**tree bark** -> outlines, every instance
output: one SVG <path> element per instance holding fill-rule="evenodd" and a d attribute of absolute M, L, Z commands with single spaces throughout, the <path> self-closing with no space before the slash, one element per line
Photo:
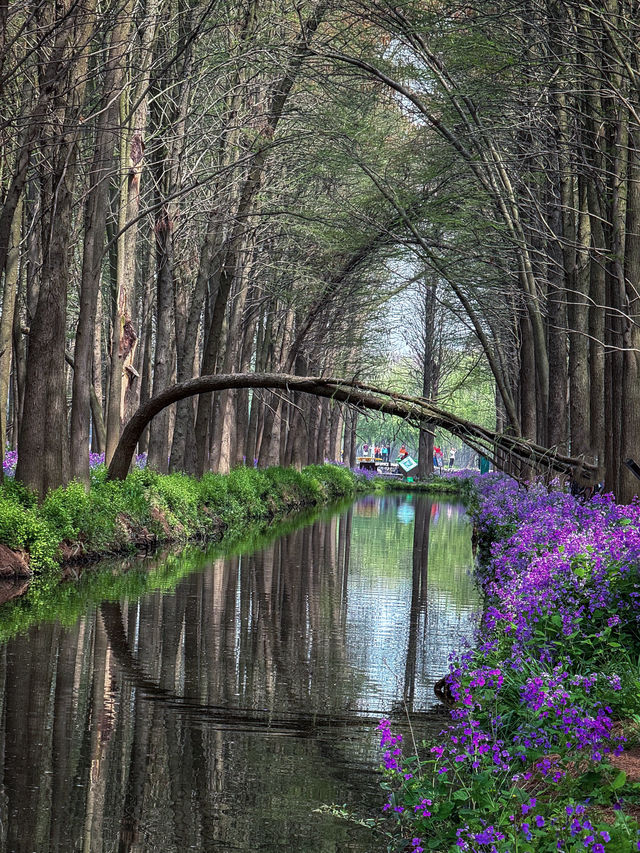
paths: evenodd
<path fill-rule="evenodd" d="M 126 48 L 131 24 L 131 12 L 133 3 L 129 2 L 122 11 L 113 30 L 94 142 L 94 154 L 89 174 L 89 187 L 84 210 L 84 237 L 79 316 L 75 342 L 72 402 L 70 431 L 71 475 L 89 487 L 90 390 L 93 383 L 93 363 L 95 324 L 104 248 L 110 178 L 116 164 L 114 157 L 119 120 L 118 99 L 124 77 Z"/>
<path fill-rule="evenodd" d="M 622 420 L 620 485 L 618 497 L 621 502 L 627 503 L 640 493 L 640 482 L 624 464 L 630 458 L 640 463 L 640 280 L 640 126 L 636 124 L 630 137 L 628 185 L 626 218 L 625 273 L 627 307 L 623 337 L 623 378 L 622 397 L 624 404 Z"/>
<path fill-rule="evenodd" d="M 2 306 L 2 316 L 0 324 L 0 482 L 5 472 L 3 466 L 5 449 L 7 441 L 7 405 L 11 370 L 13 329 L 14 318 L 18 285 L 19 263 L 19 246 L 22 234 L 22 196 L 16 207 L 12 226 L 9 250 L 7 254 L 7 264 L 5 270 Z"/>
<path fill-rule="evenodd" d="M 74 187 L 77 159 L 78 116 L 84 107 L 89 35 L 94 24 L 94 5 L 75 10 L 77 28 L 66 49 L 66 63 L 60 67 L 60 56 L 50 58 L 45 75 L 53 79 L 49 106 L 63 119 L 62 127 L 73 127 L 73 132 L 57 133 L 58 124 L 40 127 L 41 232 L 43 261 L 37 304 L 30 328 L 24 407 L 29 416 L 22 419 L 16 478 L 43 499 L 50 489 L 54 489 L 66 482 L 69 472 L 69 456 L 67 424 L 65 360 L 66 316 Z"/>

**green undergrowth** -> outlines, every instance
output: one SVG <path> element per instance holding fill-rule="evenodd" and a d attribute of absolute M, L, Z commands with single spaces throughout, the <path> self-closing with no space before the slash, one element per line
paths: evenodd
<path fill-rule="evenodd" d="M 389 492 L 399 491 L 404 492 L 414 492 L 434 494 L 455 495 L 462 495 L 465 491 L 467 480 L 457 479 L 450 479 L 435 475 L 423 481 L 410 483 L 405 480 L 381 478 L 375 480 L 376 485 L 381 487 L 384 491 Z"/>
<path fill-rule="evenodd" d="M 14 480 L 6 480 L 0 491 L 0 544 L 29 553 L 30 567 L 40 584 L 57 582 L 61 563 L 70 556 L 89 558 L 125 552 L 147 542 L 185 542 L 215 538 L 245 529 L 248 524 L 268 522 L 295 511 L 321 506 L 343 497 L 351 497 L 359 490 L 370 488 L 365 481 L 344 468 L 332 465 L 314 465 L 300 471 L 279 467 L 263 470 L 241 467 L 227 475 L 205 474 L 200 480 L 181 474 L 161 475 L 146 469 L 135 469 L 122 481 L 107 481 L 104 465 L 93 470 L 90 490 L 75 482 L 51 492 L 39 506 L 35 496 Z"/>
<path fill-rule="evenodd" d="M 331 503 L 329 507 L 314 508 L 298 513 L 292 518 L 271 522 L 264 520 L 232 528 L 227 531 L 222 541 L 211 544 L 206 548 L 194 545 L 179 548 L 178 552 L 160 551 L 149 558 L 137 553 L 125 559 L 105 559 L 90 571 L 84 572 L 74 583 L 33 584 L 26 595 L 0 608 L 0 644 L 42 623 L 55 621 L 66 627 L 74 625 L 80 617 L 102 602 L 136 598 L 157 591 L 171 591 L 186 576 L 205 567 L 218 557 L 230 557 L 254 552 L 269 545 L 272 541 L 291 532 L 297 528 L 339 511 L 341 504 Z M 352 501 L 350 496 L 343 502 L 347 505 Z"/>

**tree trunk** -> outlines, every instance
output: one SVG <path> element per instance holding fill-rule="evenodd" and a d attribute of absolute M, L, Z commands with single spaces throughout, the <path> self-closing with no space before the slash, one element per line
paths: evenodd
<path fill-rule="evenodd" d="M 22 195 L 16 207 L 10 237 L 10 242 L 5 271 L 2 307 L 2 317 L 0 323 L 0 482 L 4 471 L 2 467 L 7 439 L 7 407 L 11 370 L 13 327 L 18 286 L 19 266 L 19 249 L 22 233 Z"/>
<path fill-rule="evenodd" d="M 99 419 L 95 415 L 92 404 L 92 419 L 93 423 L 92 434 L 92 451 L 98 453 L 104 453 L 106 449 L 106 429 L 104 420 L 102 376 L 102 297 L 99 289 L 96 310 L 96 315 L 94 324 L 93 347 L 92 376 L 93 392 L 99 411 Z"/>
<path fill-rule="evenodd" d="M 425 279 L 424 283 L 423 322 L 422 383 L 422 396 L 428 399 L 435 399 L 434 392 L 435 327 L 436 299 L 436 283 L 430 283 Z M 428 421 L 419 432 L 418 451 L 418 464 L 417 475 L 418 479 L 424 479 L 433 473 L 433 459 L 434 437 Z"/>
<path fill-rule="evenodd" d="M 634 496 L 640 494 L 640 482 L 623 463 L 632 458 L 640 464 L 640 291 L 638 287 L 640 280 L 640 126 L 635 125 L 630 136 L 628 183 L 626 218 L 625 273 L 627 308 L 623 338 L 624 348 L 623 363 L 621 459 L 622 463 L 618 499 L 624 503 L 630 502 Z"/>
<path fill-rule="evenodd" d="M 570 330 L 569 347 L 570 428 L 572 456 L 592 456 L 590 445 L 591 430 L 589 421 L 590 407 L 589 371 L 588 356 L 589 347 L 588 332 L 588 298 L 590 282 L 589 257 L 589 249 L 591 242 L 590 222 L 587 209 L 586 188 L 580 179 L 579 186 L 579 204 L 577 238 L 577 250 L 575 254 L 576 269 L 573 278 L 573 289 L 569 303 L 569 326 Z"/>
<path fill-rule="evenodd" d="M 536 441 L 537 432 L 536 421 L 537 408 L 536 401 L 535 372 L 535 354 L 531 327 L 528 315 L 524 315 L 520 322 L 520 379 L 519 383 L 520 395 L 520 419 L 523 437 Z"/>
<path fill-rule="evenodd" d="M 156 315 L 156 338 L 153 381 L 153 397 L 169 386 L 172 366 L 171 346 L 173 296 L 172 265 L 172 254 L 170 224 L 163 206 L 156 222 L 156 258 L 157 280 Z M 169 436 L 169 422 L 168 409 L 150 424 L 148 460 L 147 464 L 155 470 L 165 474 L 168 470 Z"/>
<path fill-rule="evenodd" d="M 67 64 L 59 68 L 60 56 L 52 56 L 43 76 L 53 76 L 49 107 L 74 128 L 76 133 L 60 134 L 57 124 L 40 127 L 41 157 L 40 172 L 41 202 L 41 235 L 43 250 L 43 261 L 38 299 L 30 329 L 24 408 L 30 415 L 22 420 L 19 439 L 19 455 L 15 477 L 43 499 L 49 491 L 66 482 L 69 472 L 69 455 L 67 425 L 65 361 L 66 317 L 74 187 L 77 159 L 77 115 L 83 109 L 84 89 L 86 83 L 89 35 L 94 22 L 93 6 L 84 7 L 75 31 L 67 46 Z"/>
<path fill-rule="evenodd" d="M 145 134 L 148 114 L 150 71 L 159 17 L 159 0 L 146 0 L 143 16 L 137 27 L 140 36 L 139 55 L 140 66 L 137 72 L 135 90 L 123 90 L 120 106 L 122 127 L 127 129 L 123 135 L 120 155 L 121 181 L 118 229 L 120 233 L 118 240 L 117 291 L 111 350 L 111 362 L 107 422 L 107 461 L 111 458 L 123 424 L 136 409 L 139 401 L 139 376 L 133 365 L 137 344 L 135 309 L 136 252 L 140 203 L 141 179 L 144 166 Z"/>
<path fill-rule="evenodd" d="M 93 159 L 89 174 L 89 186 L 84 209 L 84 237 L 79 316 L 75 341 L 73 383 L 70 435 L 72 476 L 89 486 L 90 389 L 93 383 L 93 362 L 95 323 L 101 274 L 107 214 L 110 177 L 115 167 L 114 152 L 117 140 L 118 114 L 118 98 L 124 76 L 126 47 L 131 23 L 131 9 L 133 5 L 130 1 L 122 11 L 112 32 L 111 43 L 95 137 Z"/>

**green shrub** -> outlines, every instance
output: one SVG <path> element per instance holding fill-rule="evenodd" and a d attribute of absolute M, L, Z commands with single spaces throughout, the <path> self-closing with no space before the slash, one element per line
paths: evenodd
<path fill-rule="evenodd" d="M 56 567 L 60 559 L 59 546 L 63 540 L 82 542 L 88 553 L 112 552 L 131 546 L 145 529 L 164 539 L 171 538 L 183 541 L 194 536 L 204 536 L 218 529 L 220 521 L 237 532 L 243 532 L 246 523 L 270 520 L 290 510 L 320 505 L 323 501 L 354 495 L 357 481 L 348 469 L 332 465 L 313 465 L 300 471 L 279 467 L 263 470 L 239 467 L 226 476 L 208 473 L 198 480 L 183 474 L 160 475 L 148 469 L 133 469 L 124 481 L 107 481 L 104 465 L 93 468 L 89 492 L 77 481 L 50 492 L 39 507 L 35 496 L 18 483 L 9 479 L 0 488 L 0 542 L 15 550 L 30 552 L 32 570 L 42 573 Z"/>
<path fill-rule="evenodd" d="M 319 481 L 323 488 L 326 496 L 330 499 L 354 494 L 355 490 L 355 478 L 350 470 L 342 466 L 325 464 L 327 465 L 317 465 L 307 466 L 304 471 Z"/>
<path fill-rule="evenodd" d="M 211 473 L 205 473 L 199 483 L 201 503 L 211 515 L 213 522 L 217 518 L 221 519 L 226 525 L 242 517 L 242 508 L 236 497 L 230 494 L 228 486 L 228 478 L 223 475 Z"/>
<path fill-rule="evenodd" d="M 201 521 L 199 488 L 197 481 L 183 474 L 174 473 L 169 475 L 159 477 L 155 483 L 154 494 L 159 500 L 159 507 L 169 514 L 168 520 L 171 526 L 179 525 L 187 536 L 195 535 L 200 531 Z"/>
<path fill-rule="evenodd" d="M 15 550 L 29 551 L 31 559 L 30 564 L 33 571 L 38 571 L 56 568 L 56 554 L 60 540 L 58 535 L 47 523 L 44 518 L 38 517 L 37 510 L 25 508 L 21 503 L 3 496 L 0 500 L 0 542 Z"/>
<path fill-rule="evenodd" d="M 61 487 L 48 494 L 40 509 L 40 514 L 60 540 L 71 540 L 76 539 L 86 523 L 87 511 L 91 500 L 81 483 L 71 482 L 65 487 Z"/>
<path fill-rule="evenodd" d="M 104 464 L 97 465 L 90 469 L 90 485 L 92 489 L 101 484 L 106 482 L 108 467 Z"/>
<path fill-rule="evenodd" d="M 247 519 L 256 519 L 266 515 L 266 505 L 263 497 L 266 493 L 261 480 L 265 476 L 254 468 L 240 467 L 231 471 L 227 478 L 229 495 L 238 502 Z"/>
<path fill-rule="evenodd" d="M 38 503 L 36 494 L 30 491 L 21 483 L 12 478 L 5 477 L 4 481 L 0 489 L 0 494 L 12 502 L 18 503 L 27 508 L 35 508 Z"/>
<path fill-rule="evenodd" d="M 323 493 L 318 480 L 304 470 L 300 472 L 292 468 L 274 467 L 264 470 L 265 480 L 270 484 L 269 493 L 276 510 L 285 510 L 293 505 L 314 505 L 320 503 L 323 497 Z"/>

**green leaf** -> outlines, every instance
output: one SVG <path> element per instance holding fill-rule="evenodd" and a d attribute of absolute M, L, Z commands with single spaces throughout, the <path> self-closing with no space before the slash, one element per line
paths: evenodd
<path fill-rule="evenodd" d="M 611 783 L 611 787 L 614 791 L 620 788 L 624 785 L 626 781 L 627 775 L 625 771 L 620 771 Z"/>

